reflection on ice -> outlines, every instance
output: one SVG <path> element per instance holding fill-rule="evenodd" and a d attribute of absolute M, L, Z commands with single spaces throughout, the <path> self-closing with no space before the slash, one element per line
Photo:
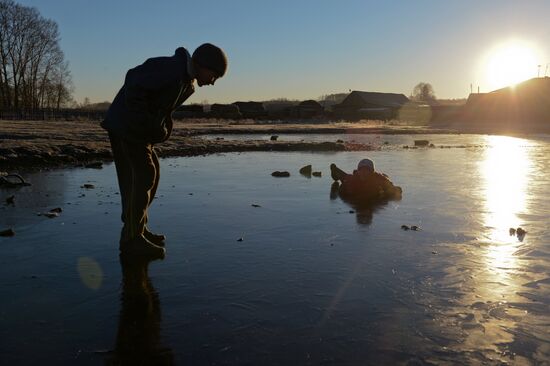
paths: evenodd
<path fill-rule="evenodd" d="M 479 166 L 485 208 L 483 220 L 485 226 L 488 230 L 487 236 L 490 246 L 487 250 L 486 259 L 489 269 L 503 276 L 510 270 L 515 270 L 518 264 L 515 254 L 520 243 L 515 235 L 510 235 L 509 228 L 516 228 L 522 224 L 520 215 L 529 213 L 526 205 L 529 174 L 532 164 L 529 154 L 530 150 L 526 148 L 528 141 L 518 138 L 503 136 L 487 136 L 487 148 Z"/>
<path fill-rule="evenodd" d="M 487 136 L 488 147 L 485 151 L 485 155 L 479 166 L 480 172 L 483 179 L 483 184 L 486 210 L 484 220 L 486 225 L 491 231 L 489 235 L 490 240 L 499 243 L 505 243 L 516 242 L 515 238 L 511 239 L 507 228 L 517 227 L 520 222 L 518 215 L 526 213 L 526 192 L 528 185 L 528 173 L 532 164 L 528 151 L 524 146 L 527 142 L 522 139 L 503 136 Z"/>

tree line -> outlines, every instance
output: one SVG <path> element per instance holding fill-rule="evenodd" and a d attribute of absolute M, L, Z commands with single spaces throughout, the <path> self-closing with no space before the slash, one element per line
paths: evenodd
<path fill-rule="evenodd" d="M 0 0 L 0 109 L 33 109 L 52 108 L 59 109 L 68 105 L 72 100 L 73 85 L 69 68 L 59 44 L 60 37 L 57 23 L 53 20 L 42 17 L 36 8 L 23 6 L 11 0 Z"/>

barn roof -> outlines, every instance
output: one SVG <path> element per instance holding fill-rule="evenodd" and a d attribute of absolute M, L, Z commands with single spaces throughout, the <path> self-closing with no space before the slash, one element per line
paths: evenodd
<path fill-rule="evenodd" d="M 381 106 L 390 107 L 400 107 L 410 101 L 404 94 L 390 93 L 371 92 L 357 91 L 352 91 L 344 100 L 341 104 L 347 104 L 346 101 L 349 100 L 355 100 L 359 99 L 366 103 L 373 104 Z"/>
<path fill-rule="evenodd" d="M 299 103 L 299 106 L 305 107 L 322 108 L 323 108 L 321 104 L 314 100 L 306 100 Z"/>
<path fill-rule="evenodd" d="M 241 111 L 243 110 L 256 111 L 266 111 L 262 102 L 248 101 L 238 101 L 233 103 L 234 105 L 238 106 Z"/>

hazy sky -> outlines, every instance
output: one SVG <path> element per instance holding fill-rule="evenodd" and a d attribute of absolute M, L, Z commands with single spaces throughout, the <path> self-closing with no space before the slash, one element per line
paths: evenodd
<path fill-rule="evenodd" d="M 532 45 L 543 73 L 546 64 L 550 62 L 550 0 L 539 0 L 413 1 L 321 0 L 309 1 L 265 0 L 194 0 L 18 0 L 20 4 L 37 7 L 41 14 L 56 21 L 60 28 L 62 48 L 70 65 L 75 86 L 75 98 L 80 102 L 87 96 L 92 102 L 111 101 L 122 84 L 126 71 L 150 57 L 172 54 L 177 47 L 183 46 L 192 51 L 203 42 L 211 42 L 226 50 L 229 60 L 229 73 L 212 87 L 198 88 L 188 102 L 230 102 L 241 100 L 263 100 L 281 97 L 296 99 L 316 98 L 324 94 L 359 90 L 403 93 L 409 95 L 416 84 L 421 81 L 432 83 L 438 98 L 467 98 L 471 84 L 488 92 L 491 86 L 487 81 L 485 58 L 494 46 L 510 39 L 522 40 Z M 537 75 L 537 68 L 534 64 L 532 77 Z"/>

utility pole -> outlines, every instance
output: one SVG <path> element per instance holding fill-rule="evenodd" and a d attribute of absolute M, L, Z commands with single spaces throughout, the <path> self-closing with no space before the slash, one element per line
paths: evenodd
<path fill-rule="evenodd" d="M 540 76 L 540 69 L 542 65 L 540 64 L 538 65 L 537 78 L 541 77 Z"/>
<path fill-rule="evenodd" d="M 547 75 L 549 65 L 547 62 L 544 76 L 546 77 Z"/>
<path fill-rule="evenodd" d="M 474 93 L 473 92 L 473 87 L 471 82 L 470 84 L 470 94 Z"/>

